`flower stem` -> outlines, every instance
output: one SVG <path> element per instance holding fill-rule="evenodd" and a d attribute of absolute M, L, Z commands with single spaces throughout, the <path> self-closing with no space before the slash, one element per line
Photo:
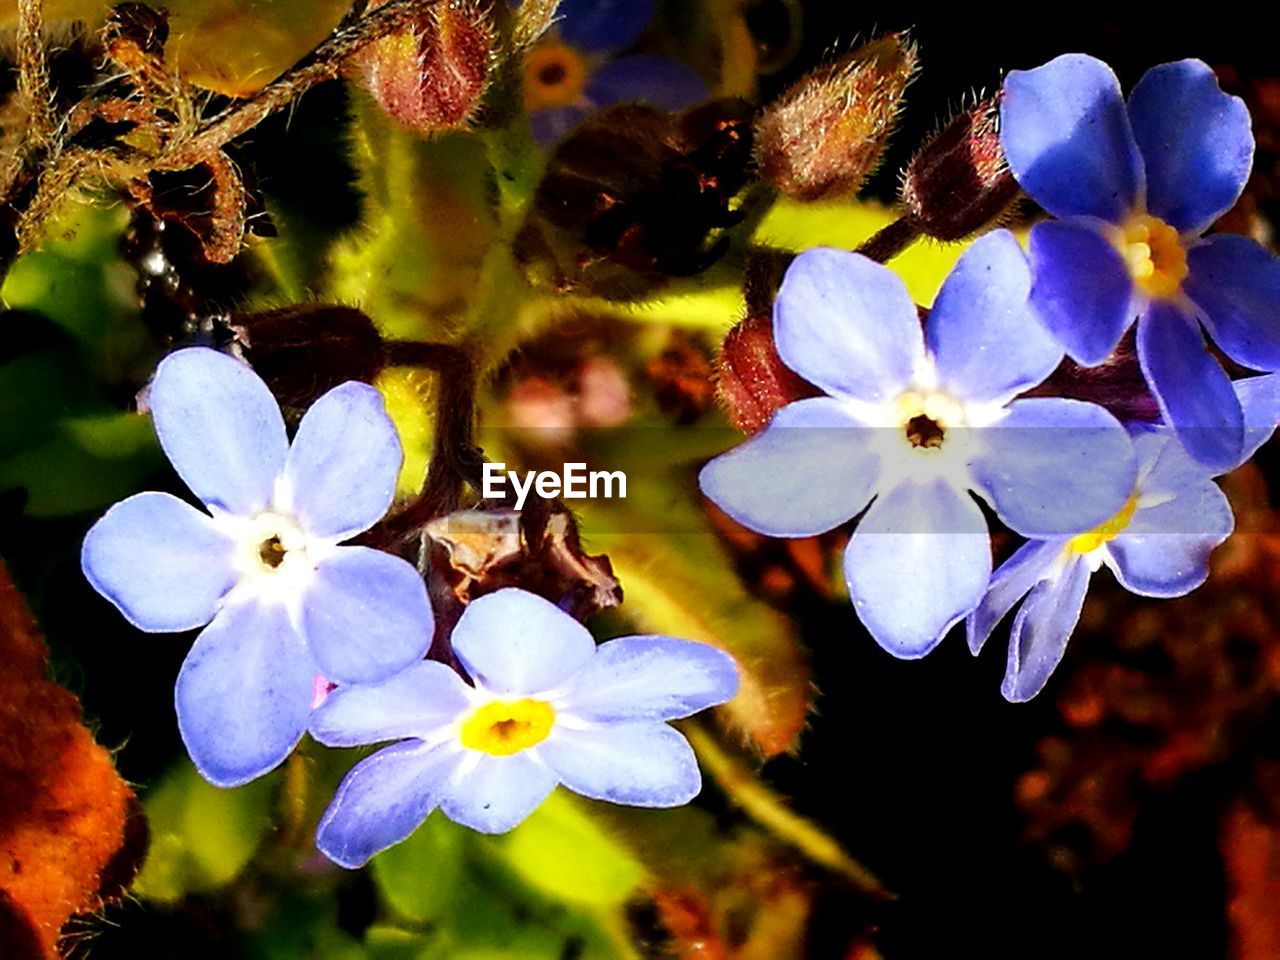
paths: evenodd
<path fill-rule="evenodd" d="M 909 217 L 899 217 L 858 246 L 854 251 L 880 263 L 885 263 L 902 252 L 922 235 L 917 225 Z"/>

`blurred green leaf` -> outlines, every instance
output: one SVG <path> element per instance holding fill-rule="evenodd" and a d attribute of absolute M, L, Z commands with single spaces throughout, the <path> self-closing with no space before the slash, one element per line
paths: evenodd
<path fill-rule="evenodd" d="M 644 868 L 627 849 L 612 838 L 562 789 L 551 795 L 527 820 L 504 838 L 501 847 L 510 865 L 530 886 L 564 902 L 596 906 L 615 906 L 623 903 L 637 890 L 645 875 Z"/>
<path fill-rule="evenodd" d="M 188 762 L 172 769 L 144 800 L 152 836 L 149 856 L 135 884 L 134 891 L 145 899 L 171 903 L 189 894 L 214 890 L 230 882 L 249 862 L 271 822 L 271 803 L 278 777 L 273 774 L 231 791 L 209 785 Z"/>
<path fill-rule="evenodd" d="M 441 815 L 432 816 L 406 840 L 376 857 L 372 864 L 373 876 L 388 903 L 398 915 L 420 924 L 437 922 L 456 907 L 467 883 L 467 831 Z"/>
<path fill-rule="evenodd" d="M 475 137 L 454 134 L 428 140 L 396 124 L 365 97 L 357 102 L 352 159 L 361 172 L 359 184 L 366 197 L 366 224 L 335 247 L 332 258 L 332 296 L 360 306 L 391 336 L 441 340 L 456 334 L 479 279 L 481 262 L 494 237 L 491 172 L 484 142 Z"/>
<path fill-rule="evenodd" d="M 41 248 L 18 259 L 5 279 L 0 295 L 7 307 L 42 313 L 75 338 L 100 379 L 111 380 L 150 345 L 139 321 L 134 271 L 120 257 L 118 243 L 129 218 L 124 208 L 71 204 L 60 220 L 48 228 Z"/>
<path fill-rule="evenodd" d="M 760 224 L 754 238 L 756 242 L 779 249 L 797 252 L 819 245 L 852 249 L 892 221 L 895 215 L 890 209 L 872 203 L 844 201 L 808 204 L 783 199 L 776 203 Z M 915 301 L 925 305 L 931 304 L 943 280 L 966 247 L 966 243 L 942 244 L 926 239 L 918 242 L 890 262 L 891 269 L 901 277 Z"/>
<path fill-rule="evenodd" d="M 162 5 L 169 10 L 172 31 L 165 58 L 175 66 L 185 81 L 233 96 L 247 96 L 283 72 L 328 35 L 350 4 L 345 0 L 168 0 Z M 49 23 L 77 20 L 94 27 L 100 25 L 112 3 L 102 0 L 45 0 L 45 18 Z M 15 20 L 16 5 L 7 3 L 0 13 L 0 25 L 7 25 Z"/>
<path fill-rule="evenodd" d="M 109 413 L 65 420 L 53 426 L 51 436 L 0 463 L 0 489 L 24 488 L 27 492 L 26 514 L 37 517 L 62 516 L 97 509 L 134 493 L 148 476 L 161 466 L 162 459 L 148 418 L 130 414 Z"/>

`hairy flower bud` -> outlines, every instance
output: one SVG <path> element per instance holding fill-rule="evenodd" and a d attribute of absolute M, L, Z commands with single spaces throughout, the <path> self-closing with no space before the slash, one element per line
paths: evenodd
<path fill-rule="evenodd" d="M 445 0 L 429 7 L 422 15 L 397 32 L 370 45 L 357 59 L 367 88 L 388 113 L 401 124 L 426 133 L 440 132 L 468 125 L 477 110 L 488 85 L 495 46 L 495 33 L 488 12 L 471 0 Z"/>
<path fill-rule="evenodd" d="M 907 86 L 917 66 L 917 49 L 905 33 L 893 33 L 872 41 L 842 58 L 808 74 L 765 109 L 755 127 L 756 156 L 761 175 L 788 196 L 806 202 L 851 195 L 856 192 L 880 161 Z"/>
<path fill-rule="evenodd" d="M 302 304 L 269 311 L 234 316 L 230 321 L 238 350 L 268 385 L 282 405 L 303 408 L 330 389 L 346 381 L 372 382 L 387 362 L 382 338 L 368 316 L 355 308 L 329 304 Z"/>
<path fill-rule="evenodd" d="M 998 136 L 998 111 L 996 99 L 991 98 L 977 104 L 953 118 L 918 152 L 903 174 L 900 199 L 908 218 L 922 233 L 942 241 L 959 240 L 997 221 L 1018 196 L 1019 188 L 1008 168 Z"/>
<path fill-rule="evenodd" d="M 780 407 L 799 399 L 816 395 L 818 391 L 786 366 L 779 357 L 773 338 L 770 317 L 753 315 L 738 323 L 727 335 L 721 349 L 716 380 L 719 399 L 731 422 L 739 429 L 751 434 L 764 427 Z"/>

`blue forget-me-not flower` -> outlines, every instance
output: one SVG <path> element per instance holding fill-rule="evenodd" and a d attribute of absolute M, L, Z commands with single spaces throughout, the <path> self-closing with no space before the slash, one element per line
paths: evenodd
<path fill-rule="evenodd" d="M 1029 301 L 1030 268 L 1013 235 L 1003 229 L 980 238 L 965 252 L 942 287 L 923 327 L 903 282 L 889 269 L 855 253 L 819 248 L 800 254 L 788 269 L 774 306 L 774 336 L 781 361 L 827 394 L 782 407 L 762 433 L 704 466 L 699 483 L 708 497 L 739 523 L 769 536 L 800 537 L 822 534 L 865 511 L 845 551 L 844 571 L 856 612 L 884 649 L 900 657 L 921 657 L 982 600 L 991 574 L 991 555 L 986 521 L 971 491 L 989 502 L 1006 525 L 1025 536 L 1068 535 L 1090 529 L 1119 511 L 1131 491 L 1136 468 L 1130 438 L 1117 420 L 1100 406 L 1064 398 L 1014 398 L 1043 381 L 1061 360 L 1062 350 L 1044 330 Z"/>
<path fill-rule="evenodd" d="M 1056 219 L 1032 227 L 1029 249 L 1035 277 L 1032 297 L 1051 331 L 1077 363 L 1095 366 L 1109 355 L 1136 317 L 1138 358 L 1164 417 L 1196 461 L 1222 471 L 1242 462 L 1243 414 L 1226 372 L 1208 350 L 1201 326 L 1232 361 L 1261 372 L 1280 368 L 1280 261 L 1252 240 L 1231 234 L 1201 235 L 1237 201 L 1251 171 L 1254 143 L 1249 114 L 1242 100 L 1222 92 L 1210 67 L 1195 59 L 1158 65 L 1143 76 L 1125 103 L 1117 78 L 1105 62 L 1080 54 L 1062 56 L 1031 71 L 1012 71 L 1005 80 L 1001 102 L 1001 140 L 1013 174 L 1024 190 Z"/>
<path fill-rule="evenodd" d="M 474 683 L 468 685 L 454 670 L 436 661 L 421 662 L 378 686 L 339 686 L 314 713 L 309 728 L 316 740 L 333 747 L 397 741 L 358 763 L 343 781 L 318 827 L 317 847 L 335 862 L 353 868 L 411 834 L 437 806 L 449 819 L 484 833 L 502 833 L 516 827 L 559 784 L 590 798 L 647 807 L 684 805 L 700 792 L 701 780 L 694 754 L 686 739 L 666 722 L 726 702 L 736 693 L 740 679 L 731 656 L 709 645 L 662 636 L 629 636 L 597 644 L 582 625 L 547 600 L 515 588 L 505 588 L 469 603 L 452 633 L 452 648 Z"/>
<path fill-rule="evenodd" d="M 543 146 L 557 141 L 593 111 L 626 101 L 642 101 L 665 110 L 678 110 L 693 106 L 709 96 L 705 82 L 690 66 L 670 57 L 644 53 L 617 56 L 618 52 L 632 46 L 646 30 L 655 14 L 656 0 L 561 0 L 554 34 L 526 54 L 523 89 L 534 137 Z"/>
<path fill-rule="evenodd" d="M 150 389 L 150 409 L 160 444 L 180 477 L 207 509 L 206 513 L 167 493 L 143 492 L 114 505 L 88 532 L 82 548 L 82 569 L 92 585 L 142 631 L 171 633 L 203 626 L 178 675 L 175 698 L 180 733 L 197 768 L 212 783 L 227 787 L 250 781 L 278 765 L 300 740 L 311 714 L 318 676 L 338 683 L 382 681 L 422 657 L 432 640 L 433 618 L 424 583 L 412 565 L 387 553 L 341 543 L 372 526 L 390 507 L 402 458 L 398 435 L 375 388 L 351 381 L 324 394 L 303 416 L 291 446 L 279 408 L 265 384 L 245 364 L 208 348 L 187 348 L 161 361 Z"/>
<path fill-rule="evenodd" d="M 1005 698 L 1016 702 L 1028 700 L 1040 692 L 1059 663 L 1080 617 L 1091 576 L 1105 564 L 1125 589 L 1142 596 L 1164 598 L 1186 595 L 1207 580 L 1209 554 L 1231 534 L 1234 523 L 1229 503 L 1213 479 L 1213 472 L 1191 458 L 1169 428 L 1140 428 L 1134 440 L 1139 462 L 1138 477 L 1131 495 L 1117 514 L 1093 530 L 1073 537 L 1028 541 L 994 573 L 988 594 L 966 622 L 970 650 L 977 655 L 999 622 L 1022 601 L 1011 627 L 1006 674 L 1001 687 Z M 1237 380 L 1236 391 L 1245 413 L 1246 433 L 1244 456 L 1249 457 L 1273 432 L 1280 407 L 1280 375 Z"/>

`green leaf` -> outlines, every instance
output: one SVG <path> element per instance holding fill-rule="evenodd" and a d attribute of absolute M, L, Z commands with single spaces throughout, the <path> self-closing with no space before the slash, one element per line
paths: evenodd
<path fill-rule="evenodd" d="M 578 802 L 561 789 L 554 793 L 523 823 L 502 840 L 501 849 L 508 862 L 518 875 L 533 888 L 564 902 L 596 906 L 614 906 L 624 903 L 636 890 L 645 877 L 644 868 L 625 847 L 618 843 L 583 810 Z"/>
<path fill-rule="evenodd" d="M 896 216 L 890 209 L 871 203 L 845 201 L 813 204 L 804 204 L 783 199 L 773 206 L 758 228 L 754 238 L 756 242 L 779 249 L 797 252 L 816 246 L 829 246 L 852 249 L 892 221 Z M 943 244 L 921 239 L 887 265 L 902 278 L 915 302 L 930 305 L 943 281 L 968 243 Z"/>
<path fill-rule="evenodd" d="M 467 883 L 467 831 L 440 814 L 433 815 L 406 840 L 377 856 L 372 863 L 373 876 L 387 902 L 399 916 L 420 924 L 438 922 L 455 909 Z"/>
<path fill-rule="evenodd" d="M 99 377 L 110 381 L 150 348 L 146 332 L 138 321 L 134 272 L 120 257 L 118 244 L 129 217 L 121 206 L 110 208 L 71 203 L 58 221 L 47 229 L 41 248 L 18 259 L 5 279 L 0 295 L 8 307 L 41 313 L 69 333 L 81 347 Z"/>
<path fill-rule="evenodd" d="M 358 101 L 352 157 L 361 174 L 359 184 L 366 197 L 366 223 L 333 249 L 331 295 L 339 300 L 360 305 L 389 336 L 442 340 L 454 334 L 476 289 L 482 257 L 494 239 L 491 171 L 485 145 L 479 138 L 460 134 L 426 140 L 396 124 L 366 98 Z"/>
<path fill-rule="evenodd" d="M 271 803 L 278 777 L 274 774 L 237 789 L 225 790 L 208 784 L 188 762 L 173 768 L 144 801 L 152 836 L 149 856 L 133 888 L 142 898 L 163 902 L 173 902 L 188 894 L 214 890 L 229 883 L 249 862 L 271 822 Z"/>

